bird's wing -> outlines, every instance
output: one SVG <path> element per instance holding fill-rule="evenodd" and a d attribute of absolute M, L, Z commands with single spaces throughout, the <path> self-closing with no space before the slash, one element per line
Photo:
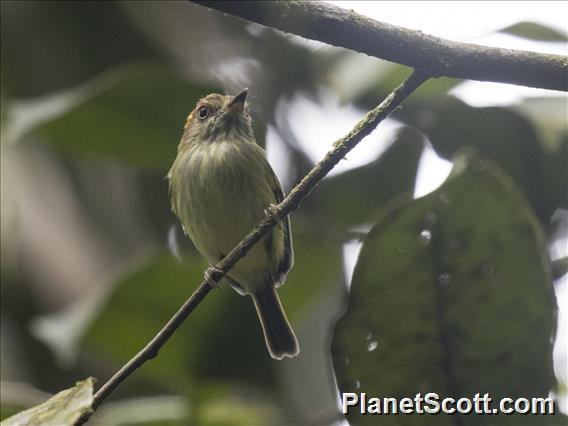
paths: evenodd
<path fill-rule="evenodd" d="M 277 226 L 281 227 L 284 237 L 284 253 L 278 265 L 276 273 L 275 283 L 278 288 L 284 281 L 288 272 L 292 268 L 294 261 L 294 255 L 293 251 L 291 229 L 289 216 L 285 218 Z M 269 164 L 267 163 L 269 171 L 269 175 L 271 178 L 271 185 L 274 196 L 277 203 L 283 202 L 284 194 L 278 179 Z"/>

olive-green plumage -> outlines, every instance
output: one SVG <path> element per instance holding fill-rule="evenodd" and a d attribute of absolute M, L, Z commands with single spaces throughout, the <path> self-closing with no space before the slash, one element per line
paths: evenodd
<path fill-rule="evenodd" d="M 264 150 L 256 144 L 251 125 L 251 119 L 245 106 L 247 90 L 234 97 L 211 94 L 199 101 L 187 120 L 176 158 L 168 174 L 172 208 L 179 218 L 186 233 L 192 240 L 198 251 L 213 265 L 231 251 L 249 231 L 263 219 L 267 208 L 283 200 L 283 193 L 277 178 L 266 159 Z M 289 219 L 287 218 L 276 226 L 241 259 L 228 273 L 227 280 L 237 292 L 251 296 L 260 319 L 269 352 L 273 358 L 293 357 L 299 353 L 297 340 L 286 318 L 275 289 L 283 283 L 293 263 L 293 253 Z"/>

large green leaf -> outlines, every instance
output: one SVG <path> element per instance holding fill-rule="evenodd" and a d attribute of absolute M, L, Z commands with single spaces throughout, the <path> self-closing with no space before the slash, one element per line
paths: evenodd
<path fill-rule="evenodd" d="M 199 98 L 215 90 L 183 80 L 164 68 L 155 66 L 130 66 L 99 77 L 104 80 L 105 84 L 103 89 L 93 94 L 89 92 L 85 95 L 84 102 L 41 126 L 38 131 L 47 141 L 69 153 L 97 156 L 116 159 L 125 163 L 165 173 L 175 158 L 177 145 L 181 136 L 185 118 Z"/>
<path fill-rule="evenodd" d="M 94 378 L 89 378 L 80 382 L 73 387 L 60 392 L 45 402 L 39 405 L 26 410 L 2 421 L 1 426 L 73 426 L 78 419 L 84 414 L 90 411 L 93 400 L 93 390 Z"/>
<path fill-rule="evenodd" d="M 366 238 L 355 269 L 347 311 L 336 327 L 333 343 L 333 359 L 339 387 L 342 392 L 366 392 L 368 396 L 387 397 L 414 397 L 416 393 L 436 392 L 442 397 L 472 397 L 477 393 L 489 393 L 494 400 L 501 397 L 546 397 L 554 384 L 551 337 L 554 333 L 556 308 L 545 247 L 539 226 L 533 212 L 511 180 L 492 163 L 470 154 L 457 156 L 454 172 L 444 185 L 426 197 L 409 202 L 400 200 L 387 208 Z M 385 424 L 430 424 L 443 425 L 496 424 L 492 416 L 389 416 L 379 419 Z M 510 417 L 499 417 L 499 424 L 548 424 L 550 417 Z M 349 419 L 353 424 L 378 424 L 374 416 L 358 416 L 358 410 L 352 410 Z"/>

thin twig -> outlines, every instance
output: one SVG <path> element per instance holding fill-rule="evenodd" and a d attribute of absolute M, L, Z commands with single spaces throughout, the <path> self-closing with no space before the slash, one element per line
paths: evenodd
<path fill-rule="evenodd" d="M 308 174 L 298 183 L 281 203 L 270 209 L 269 215 L 242 240 L 229 254 L 215 266 L 221 273 L 215 273 L 210 279 L 215 283 L 219 282 L 238 260 L 245 256 L 249 249 L 255 244 L 273 227 L 281 220 L 298 207 L 301 201 L 306 198 L 322 179 L 336 164 L 383 120 L 409 95 L 427 79 L 427 75 L 415 71 L 378 106 L 369 112 L 353 129 L 350 133 L 335 142 L 332 148 L 320 162 L 314 166 Z M 96 392 L 93 403 L 93 411 L 112 393 L 117 386 L 148 360 L 156 357 L 160 349 L 211 290 L 211 286 L 207 281 L 203 281 L 191 296 L 151 341 Z M 92 412 L 82 418 L 77 424 L 80 425 L 87 421 Z"/>
<path fill-rule="evenodd" d="M 310 39 L 345 48 L 418 69 L 427 69 L 432 76 L 442 76 L 465 79 L 506 83 L 555 90 L 568 91 L 568 56 L 498 48 L 447 40 L 413 30 L 377 21 L 349 10 L 318 1 L 193 1 L 198 4 L 251 21 Z"/>

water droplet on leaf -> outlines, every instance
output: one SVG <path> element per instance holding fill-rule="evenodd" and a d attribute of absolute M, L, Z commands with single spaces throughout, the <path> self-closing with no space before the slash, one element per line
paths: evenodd
<path fill-rule="evenodd" d="M 432 235 L 431 231 L 427 230 L 422 230 L 419 235 L 419 243 L 424 246 L 425 246 L 429 244 L 432 237 Z"/>
<path fill-rule="evenodd" d="M 443 273 L 438 276 L 438 283 L 439 285 L 444 287 L 450 284 L 451 280 L 451 277 L 449 273 Z"/>

